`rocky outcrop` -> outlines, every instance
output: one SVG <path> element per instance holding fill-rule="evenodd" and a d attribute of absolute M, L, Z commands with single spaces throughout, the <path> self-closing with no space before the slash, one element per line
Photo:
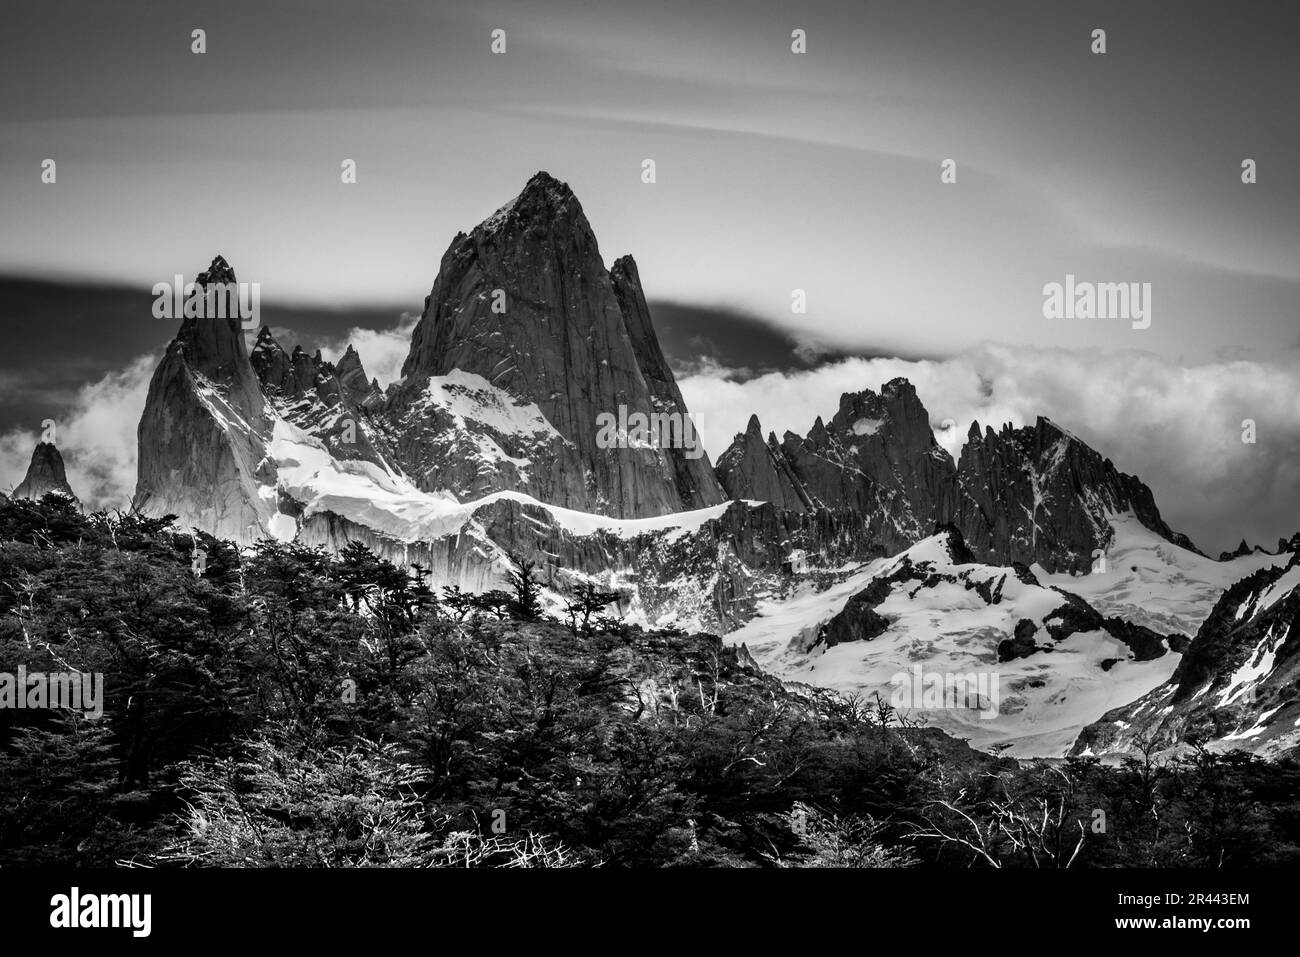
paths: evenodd
<path fill-rule="evenodd" d="M 1012 637 L 1005 639 L 998 644 L 997 651 L 997 659 L 1000 663 L 1028 657 L 1039 649 L 1034 637 L 1038 631 L 1038 627 L 1032 619 L 1022 618 L 1017 623 L 1014 629 Z"/>
<path fill-rule="evenodd" d="M 38 500 L 47 494 L 54 493 L 76 501 L 76 497 L 67 480 L 65 468 L 61 454 L 53 443 L 41 441 L 36 445 L 24 479 L 13 491 L 13 498 L 20 498 Z"/>
<path fill-rule="evenodd" d="M 1052 639 L 1059 642 L 1079 633 L 1105 631 L 1128 646 L 1133 661 L 1149 661 L 1161 657 L 1168 651 L 1183 652 L 1189 643 L 1185 635 L 1158 633 L 1144 626 L 1132 623 L 1120 617 L 1103 615 L 1078 596 L 1059 588 L 1053 588 L 1067 601 L 1044 620 L 1046 630 Z"/>
<path fill-rule="evenodd" d="M 458 234 L 445 254 L 402 370 L 402 381 L 385 411 L 401 436 L 398 452 L 421 488 L 465 491 L 462 476 L 473 475 L 473 492 L 512 488 L 544 501 L 584 511 L 620 517 L 655 516 L 723 499 L 702 449 L 671 449 L 686 442 L 685 408 L 656 344 L 633 265 L 622 265 L 618 293 L 581 206 L 567 185 L 539 172 L 517 198 L 467 234 Z M 504 413 L 464 422 L 478 451 L 490 440 L 514 464 L 494 477 L 473 463 L 455 461 L 460 442 L 447 442 L 448 424 L 429 414 L 429 396 L 446 399 L 442 387 L 453 373 L 476 392 L 471 411 L 502 406 Z M 654 439 L 601 429 L 602 416 L 626 423 L 632 415 L 664 415 Z M 453 402 L 443 403 L 448 418 L 467 419 Z"/>
<path fill-rule="evenodd" d="M 1219 561 L 1229 561 L 1234 558 L 1246 556 L 1251 554 L 1253 550 L 1243 537 L 1238 547 L 1234 550 L 1220 552 Z"/>
<path fill-rule="evenodd" d="M 1263 568 L 1228 588 L 1195 636 L 1170 680 L 1133 702 L 1108 712 L 1082 731 L 1071 753 L 1075 754 L 1126 753 L 1152 745 L 1158 752 L 1196 742 L 1217 749 L 1243 749 L 1266 755 L 1294 753 L 1300 746 L 1300 558 L 1298 554 L 1288 565 Z"/>
<path fill-rule="evenodd" d="M 844 643 L 858 641 L 868 641 L 884 633 L 890 627 L 890 621 L 875 610 L 892 594 L 891 583 L 899 579 L 888 579 L 876 579 L 849 599 L 844 608 L 820 628 L 816 639 L 810 647 L 810 651 L 820 647 L 831 648 Z"/>

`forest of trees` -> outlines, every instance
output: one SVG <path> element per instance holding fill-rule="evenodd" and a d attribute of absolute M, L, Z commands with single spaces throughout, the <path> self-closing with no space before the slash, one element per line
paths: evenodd
<path fill-rule="evenodd" d="M 591 585 L 577 587 L 553 618 L 546 613 L 536 568 L 515 557 L 509 587 L 479 595 L 431 587 L 426 569 L 402 570 L 356 544 L 339 554 L 266 540 L 244 552 L 206 535 L 175 532 L 169 518 L 82 512 L 53 495 L 40 502 L 0 500 L 0 673 L 74 671 L 105 675 L 104 714 L 98 719 L 60 710 L 0 710 L 0 865 L 299 866 L 712 866 L 1031 867 L 1295 865 L 1300 862 L 1300 765 L 1195 748 L 1176 760 L 1141 754 L 1115 767 L 1087 758 L 1024 763 L 981 753 L 886 707 L 811 689 L 789 689 L 747 665 L 716 637 L 624 625 L 612 596 Z"/>

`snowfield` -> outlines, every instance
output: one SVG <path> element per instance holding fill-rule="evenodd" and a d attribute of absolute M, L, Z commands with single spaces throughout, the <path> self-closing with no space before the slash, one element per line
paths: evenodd
<path fill-rule="evenodd" d="M 1076 633 L 1057 643 L 1049 637 L 1043 623 L 1067 602 L 1052 583 L 1082 596 L 1102 613 L 1142 621 L 1133 609 L 1158 598 L 1153 586 L 1164 569 L 1177 568 L 1178 588 L 1160 594 L 1153 621 L 1201 622 L 1226 586 L 1273 556 L 1249 556 L 1222 565 L 1171 545 L 1138 525 L 1140 532 L 1121 522 L 1109 574 L 1077 577 L 1048 575 L 1035 568 L 1041 587 L 1021 582 L 1010 568 L 953 563 L 944 534 L 932 536 L 893 558 L 871 562 L 824 592 L 805 587 L 785 599 L 763 602 L 755 619 L 725 637 L 728 644 L 745 645 L 761 666 L 784 679 L 889 700 L 899 678 L 920 664 L 926 674 L 997 676 L 997 716 L 984 718 L 975 707 L 911 709 L 908 714 L 984 748 L 1003 743 L 1012 755 L 1028 757 L 1064 755 L 1082 728 L 1109 710 L 1140 697 L 1170 678 L 1181 656 L 1169 651 L 1155 660 L 1136 662 L 1125 644 L 1101 629 Z M 931 585 L 912 579 L 896 583 L 875 611 L 890 622 L 886 631 L 873 639 L 814 647 L 819 631 L 874 579 L 893 574 L 904 561 L 958 581 L 940 580 Z M 1034 639 L 1039 649 L 1026 657 L 998 663 L 997 647 L 1026 618 L 1040 627 Z M 1001 601 L 989 604 L 971 584 L 1002 582 Z M 1136 563 L 1143 574 L 1129 570 Z"/>
<path fill-rule="evenodd" d="M 1085 599 L 1104 615 L 1119 616 L 1163 634 L 1194 635 L 1224 591 L 1236 582 L 1262 568 L 1288 563 L 1291 554 L 1273 555 L 1256 552 L 1221 563 L 1166 541 L 1129 514 L 1108 515 L 1114 536 L 1105 556 L 1105 568 L 1087 575 L 1049 574 L 1036 564 L 1032 570 L 1044 585 L 1056 585 Z"/>
<path fill-rule="evenodd" d="M 468 526 L 476 509 L 499 500 L 511 500 L 547 511 L 556 525 L 579 537 L 604 532 L 627 540 L 650 533 L 664 533 L 666 543 L 693 532 L 724 513 L 734 502 L 697 510 L 640 519 L 620 519 L 549 505 L 519 492 L 503 491 L 461 503 L 452 494 L 421 492 L 406 477 L 365 461 L 335 459 L 320 440 L 280 418 L 275 425 L 270 451 L 278 466 L 278 487 L 305 506 L 304 517 L 327 510 L 400 542 L 424 541 L 460 533 Z"/>

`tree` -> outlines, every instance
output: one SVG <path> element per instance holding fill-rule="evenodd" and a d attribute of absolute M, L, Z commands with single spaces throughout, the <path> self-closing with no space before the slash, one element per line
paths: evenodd
<path fill-rule="evenodd" d="M 509 614 L 512 603 L 514 599 L 510 593 L 499 589 L 495 589 L 473 596 L 472 600 L 474 607 L 491 614 L 498 620 L 504 620 Z"/>
<path fill-rule="evenodd" d="M 508 574 L 510 585 L 513 592 L 513 599 L 509 608 L 513 616 L 523 621 L 535 621 L 541 617 L 541 607 L 540 600 L 541 584 L 533 576 L 538 566 L 536 562 L 527 559 L 517 554 L 512 553 L 508 556 L 512 567 Z"/>
<path fill-rule="evenodd" d="M 456 585 L 444 586 L 442 603 L 456 621 L 462 621 L 475 606 L 475 598 L 473 594 L 464 592 Z"/>
<path fill-rule="evenodd" d="M 573 633 L 588 636 L 592 633 L 592 616 L 620 599 L 619 593 L 604 591 L 591 582 L 581 582 L 573 590 L 571 596 L 565 600 L 565 608 L 570 628 Z"/>

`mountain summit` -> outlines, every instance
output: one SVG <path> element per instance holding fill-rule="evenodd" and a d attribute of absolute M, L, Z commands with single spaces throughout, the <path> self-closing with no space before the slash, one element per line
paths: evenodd
<path fill-rule="evenodd" d="M 63 458 L 54 443 L 41 441 L 37 443 L 24 479 L 14 490 L 13 498 L 39 499 L 50 492 L 62 495 L 75 501 L 76 497 L 67 480 Z"/>
<path fill-rule="evenodd" d="M 581 204 L 567 185 L 540 171 L 517 197 L 467 234 L 458 234 L 445 254 L 402 369 L 403 381 L 387 411 L 402 427 L 397 450 L 423 490 L 450 487 L 459 494 L 481 494 L 512 487 L 552 504 L 617 517 L 647 517 L 718 504 L 724 497 L 701 446 L 686 448 L 688 411 L 658 343 L 634 262 L 626 256 L 608 270 Z M 601 446 L 601 417 L 626 420 L 636 414 L 663 416 L 669 441 L 641 441 L 622 435 L 612 447 Z M 472 433 L 471 445 L 491 457 L 490 442 L 515 461 L 497 477 L 466 469 L 457 458 L 466 443 L 447 441 L 454 428 Z M 508 409 L 507 422 L 493 410 Z"/>

